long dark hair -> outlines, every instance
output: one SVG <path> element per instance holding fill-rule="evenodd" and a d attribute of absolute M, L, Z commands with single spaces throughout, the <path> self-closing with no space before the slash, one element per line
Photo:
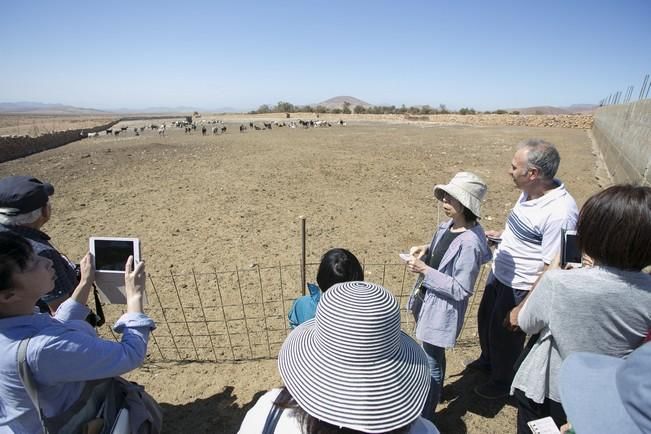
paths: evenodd
<path fill-rule="evenodd" d="M 274 402 L 274 405 L 284 409 L 293 411 L 301 427 L 303 434 L 363 434 L 363 432 L 343 427 L 341 428 L 323 421 L 311 416 L 298 405 L 286 387 L 282 387 L 281 391 Z M 386 432 L 383 434 L 409 434 L 413 422 L 405 426 L 391 431 Z"/>

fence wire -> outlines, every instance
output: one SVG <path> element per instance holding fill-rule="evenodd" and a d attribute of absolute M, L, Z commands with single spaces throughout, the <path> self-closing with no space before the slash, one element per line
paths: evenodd
<path fill-rule="evenodd" d="M 287 314 L 292 302 L 303 294 L 300 285 L 301 265 L 279 265 L 268 267 L 255 266 L 224 271 L 197 272 L 194 268 L 188 273 L 175 273 L 171 270 L 169 275 L 149 275 L 148 298 L 146 313 L 155 320 L 157 327 L 151 334 L 147 357 L 149 361 L 199 361 L 228 362 L 276 358 L 281 345 L 289 332 Z M 404 263 L 363 263 L 366 281 L 377 283 L 392 291 L 401 306 L 401 328 L 413 337 L 414 319 L 405 307 L 415 281 L 415 274 L 409 273 Z M 489 265 L 481 268 L 474 293 L 470 298 L 465 319 L 458 341 L 458 346 L 476 346 L 476 299 L 481 296 Z M 118 336 L 109 327 L 124 311 L 124 306 L 108 305 L 104 307 L 108 324 L 98 331 L 106 338 L 118 340 Z M 315 276 L 319 263 L 306 264 L 306 275 Z"/>

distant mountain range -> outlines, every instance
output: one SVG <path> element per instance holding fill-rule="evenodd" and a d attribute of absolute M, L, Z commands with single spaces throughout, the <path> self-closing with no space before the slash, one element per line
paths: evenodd
<path fill-rule="evenodd" d="M 67 114 L 72 115 L 104 115 L 109 114 L 109 112 L 88 108 L 82 108 L 59 104 L 52 104 L 33 102 L 0 102 L 0 113 L 31 114 L 50 114 L 63 115 Z"/>
<path fill-rule="evenodd" d="M 354 97 L 350 96 L 337 96 L 326 100 L 314 105 L 315 106 L 321 105 L 329 109 L 343 108 L 345 102 L 349 102 L 351 111 L 355 106 L 360 105 L 366 108 L 373 106 L 366 102 Z"/>
<path fill-rule="evenodd" d="M 108 110 L 100 110 L 89 108 L 83 108 L 60 104 L 53 104 L 34 102 L 0 102 L 0 113 L 6 114 L 61 115 L 91 115 L 102 116 L 120 114 L 188 113 L 196 111 L 200 113 L 220 113 L 243 112 L 233 107 L 225 107 L 210 109 L 187 106 L 163 107 L 152 107 L 141 109 L 120 108 Z M 522 114 L 558 114 L 591 113 L 599 106 L 592 104 L 575 104 L 566 107 L 540 106 L 507 109 L 509 112 L 518 111 Z M 330 109 L 343 108 L 345 102 L 349 102 L 351 110 L 358 105 L 368 108 L 373 105 L 351 96 L 337 96 L 313 105 L 314 106 L 320 105 Z"/>
<path fill-rule="evenodd" d="M 508 109 L 509 112 L 518 111 L 522 114 L 564 114 L 587 113 L 593 112 L 599 106 L 592 104 L 575 104 L 567 107 L 541 106 Z M 351 103 L 350 104 L 351 111 L 355 106 L 360 105 L 366 108 L 370 107 L 373 105 L 359 99 L 351 96 L 337 96 L 314 105 L 319 105 L 324 106 L 329 109 L 343 108 L 345 102 Z M 431 107 L 437 107 L 435 104 Z M 424 106 L 415 106 L 419 108 Z"/>
<path fill-rule="evenodd" d="M 111 111 L 116 113 L 131 114 L 139 113 L 140 114 L 144 113 L 148 114 L 161 113 L 188 113 L 190 114 L 194 112 L 205 113 L 231 113 L 243 111 L 232 107 L 222 107 L 210 109 L 187 106 L 164 107 L 151 107 L 140 109 L 119 108 Z"/>
<path fill-rule="evenodd" d="M 526 107 L 522 108 L 507 109 L 509 112 L 518 111 L 522 114 L 578 114 L 591 113 L 600 106 L 592 104 L 575 104 L 565 107 L 543 106 Z"/>
<path fill-rule="evenodd" d="M 186 106 L 164 107 L 152 107 L 141 109 L 120 108 L 107 110 L 100 110 L 89 108 L 83 108 L 60 104 L 53 104 L 34 102 L 0 102 L 0 113 L 8 114 L 59 115 L 102 115 L 125 114 L 139 114 L 143 113 L 147 114 L 162 113 L 191 113 L 195 111 L 202 112 L 213 112 L 217 113 L 226 112 L 236 112 L 241 111 L 231 107 L 224 107 L 213 109 L 208 109 Z"/>

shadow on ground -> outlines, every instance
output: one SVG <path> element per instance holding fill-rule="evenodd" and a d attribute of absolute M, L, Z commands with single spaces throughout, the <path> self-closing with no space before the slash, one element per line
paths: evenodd
<path fill-rule="evenodd" d="M 179 405 L 161 404 L 164 414 L 163 434 L 189 434 L 214 433 L 233 434 L 237 432 L 246 413 L 266 391 L 259 391 L 252 398 L 250 402 L 241 407 L 236 403 L 238 395 L 233 395 L 234 388 L 229 386 L 219 393 L 204 399 L 198 399 L 190 403 Z"/>
<path fill-rule="evenodd" d="M 488 375 L 477 371 L 465 370 L 448 378 L 448 384 L 444 386 L 443 395 L 444 403 L 437 408 L 435 423 L 442 434 L 460 434 L 478 432 L 478 426 L 468 427 L 463 417 L 468 413 L 473 413 L 492 420 L 498 415 L 505 405 L 515 406 L 515 403 L 511 397 L 502 399 L 490 400 L 479 397 L 473 390 L 473 388 L 488 381 Z"/>

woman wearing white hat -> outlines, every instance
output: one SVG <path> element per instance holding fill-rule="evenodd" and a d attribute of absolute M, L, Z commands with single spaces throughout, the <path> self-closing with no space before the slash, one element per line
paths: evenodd
<path fill-rule="evenodd" d="M 486 184 L 475 174 L 468 172 L 460 172 L 455 175 L 447 185 L 435 185 L 433 194 L 441 202 L 444 211 L 449 220 L 439 226 L 430 244 L 412 247 L 409 253 L 414 257 L 407 262 L 409 271 L 420 274 L 414 292 L 410 298 L 408 305 L 416 320 L 416 338 L 421 340 L 429 362 L 431 377 L 430 391 L 423 410 L 423 417 L 432 419 L 441 394 L 445 372 L 445 349 L 454 346 L 462 326 L 469 298 L 473 293 L 476 280 L 481 266 L 490 260 L 491 256 L 484 231 L 478 221 L 481 215 L 481 202 L 487 190 Z"/>
<path fill-rule="evenodd" d="M 439 434 L 433 424 L 419 416 L 429 388 L 429 371 L 426 355 L 414 340 L 400 330 L 400 310 L 395 297 L 383 287 L 367 282 L 347 282 L 334 285 L 324 293 L 317 307 L 316 316 L 295 328 L 284 342 L 278 357 L 278 367 L 285 387 L 267 392 L 246 415 L 239 430 L 240 434 L 278 434 L 346 433 Z"/>

